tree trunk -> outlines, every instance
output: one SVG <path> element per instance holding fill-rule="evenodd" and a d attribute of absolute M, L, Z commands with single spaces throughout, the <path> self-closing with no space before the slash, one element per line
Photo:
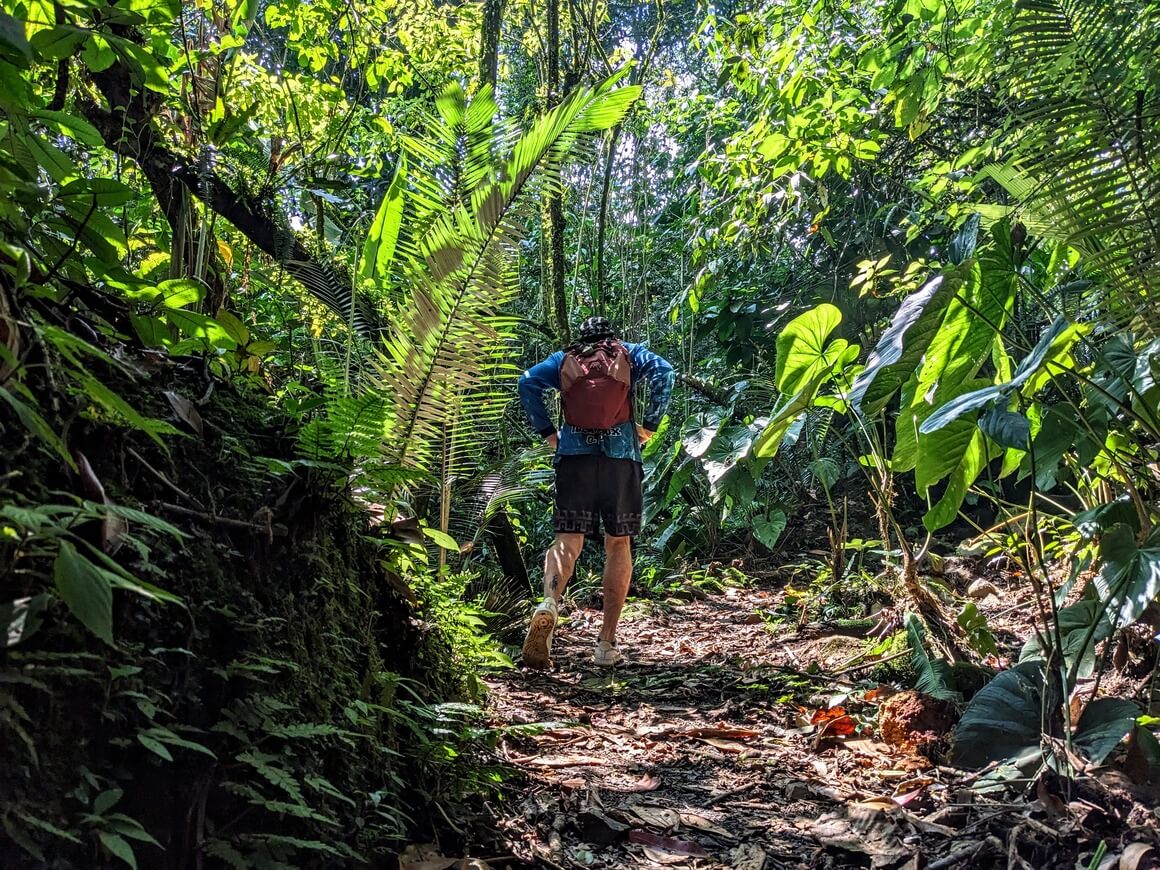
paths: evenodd
<path fill-rule="evenodd" d="M 621 126 L 617 125 L 612 131 L 609 140 L 604 169 L 595 243 L 596 257 L 593 298 L 598 313 L 605 314 L 603 302 L 605 287 L 604 275 L 605 263 L 604 259 L 605 241 L 612 172 Z"/>
<path fill-rule="evenodd" d="M 502 31 L 502 22 L 505 5 L 505 0 L 485 0 L 483 7 L 483 15 L 481 27 L 480 58 L 480 70 L 479 75 L 481 84 L 490 84 L 494 90 L 497 86 L 498 74 L 498 59 L 499 43 Z"/>
<path fill-rule="evenodd" d="M 545 307 L 545 320 L 553 322 L 559 341 L 564 344 L 569 342 L 568 307 L 565 286 L 566 267 L 564 249 L 564 238 L 565 224 L 561 191 L 557 188 L 550 191 L 547 203 L 547 233 L 549 248 L 549 288 L 544 295 Z M 561 98 L 559 60 L 560 49 L 559 22 L 559 0 L 547 0 L 547 104 L 549 109 L 559 104 Z"/>

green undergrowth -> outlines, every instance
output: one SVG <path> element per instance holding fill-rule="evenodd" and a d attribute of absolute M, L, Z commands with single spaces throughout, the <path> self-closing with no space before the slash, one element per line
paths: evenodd
<path fill-rule="evenodd" d="M 479 727 L 474 670 L 487 653 L 468 613 L 452 604 L 447 590 L 387 571 L 392 551 L 345 491 L 342 469 L 313 467 L 295 459 L 289 427 L 257 396 L 219 385 L 199 409 L 201 433 L 174 419 L 187 432 L 158 440 L 90 413 L 64 410 L 51 420 L 104 489 L 103 500 L 5 408 L 0 408 L 0 432 L 7 447 L 0 458 L 0 602 L 7 631 L 0 650 L 0 867 L 380 866 L 405 838 L 422 835 L 442 815 L 435 809 L 495 785 L 497 775 L 486 763 L 487 730 Z M 196 400 L 209 390 L 193 362 L 186 368 L 166 361 L 120 389 L 149 418 L 173 418 L 165 390 Z M 76 588 L 94 565 L 114 579 L 108 643 L 97 638 L 104 631 L 99 583 Z M 42 380 L 35 385 L 41 408 L 82 408 Z"/>

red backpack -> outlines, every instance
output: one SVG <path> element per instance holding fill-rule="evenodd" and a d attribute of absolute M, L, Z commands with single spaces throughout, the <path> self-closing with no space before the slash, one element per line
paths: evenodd
<path fill-rule="evenodd" d="M 605 339 L 591 344 L 575 345 L 566 350 L 560 376 L 564 420 L 575 428 L 604 430 L 612 428 L 630 419 L 632 415 L 630 391 L 631 383 L 631 360 L 624 346 L 614 339 Z"/>

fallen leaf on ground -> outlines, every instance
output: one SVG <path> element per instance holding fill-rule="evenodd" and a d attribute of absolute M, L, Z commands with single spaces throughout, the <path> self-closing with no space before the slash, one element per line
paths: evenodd
<path fill-rule="evenodd" d="M 880 810 L 887 811 L 895 808 L 897 805 L 892 797 L 888 796 L 876 796 L 856 802 L 853 806 L 866 808 L 874 810 Z"/>
<path fill-rule="evenodd" d="M 854 734 L 857 729 L 857 723 L 847 712 L 844 707 L 838 706 L 827 709 L 817 709 L 809 720 L 811 725 L 823 725 L 817 736 L 817 740 L 833 737 L 844 737 Z"/>
<path fill-rule="evenodd" d="M 1116 870 L 1140 870 L 1154 865 L 1156 856 L 1155 849 L 1151 844 L 1138 842 L 1128 846 L 1120 856 Z"/>
<path fill-rule="evenodd" d="M 687 736 L 701 738 L 716 738 L 732 740 L 745 740 L 759 737 L 761 732 L 750 729 L 721 725 L 713 727 L 697 727 L 680 732 Z"/>
<path fill-rule="evenodd" d="M 611 818 L 599 810 L 591 808 L 579 814 L 576 818 L 577 827 L 584 842 L 600 846 L 607 846 L 623 838 L 629 829 L 627 825 L 617 820 Z"/>
<path fill-rule="evenodd" d="M 652 865 L 667 865 L 686 864 L 689 860 L 689 856 L 683 855 L 678 853 L 668 852 L 647 846 L 643 846 L 643 851 L 645 859 Z"/>
<path fill-rule="evenodd" d="M 891 812 L 866 806 L 852 805 L 826 815 L 815 821 L 806 821 L 805 830 L 824 846 L 870 856 L 872 867 L 886 867 L 910 856 L 910 851 L 903 844 L 899 830 L 899 819 Z"/>
<path fill-rule="evenodd" d="M 735 741 L 705 737 L 699 737 L 694 738 L 713 747 L 723 752 L 731 754 L 738 754 L 749 748 L 745 744 Z"/>
<path fill-rule="evenodd" d="M 509 759 L 514 763 L 540 767 L 559 768 L 578 766 L 600 766 L 606 763 L 605 759 L 592 756 L 574 755 L 576 756 L 563 756 L 539 758 L 533 757 L 514 757 Z"/>
<path fill-rule="evenodd" d="M 660 788 L 660 780 L 651 774 L 646 773 L 637 781 L 626 786 L 609 788 L 608 790 L 620 793 L 636 793 L 652 791 Z"/>
<path fill-rule="evenodd" d="M 707 857 L 709 853 L 699 844 L 693 841 L 683 840 L 677 838 L 660 836 L 650 832 L 634 829 L 629 832 L 629 841 L 684 856 Z"/>
<path fill-rule="evenodd" d="M 439 850 L 436 846 L 428 844 L 412 844 L 407 847 L 399 857 L 399 861 L 401 870 L 448 870 L 452 868 L 459 870 L 488 870 L 489 866 L 484 860 L 472 858 L 449 858 L 440 854 Z"/>
<path fill-rule="evenodd" d="M 646 825 L 667 829 L 675 829 L 679 827 L 681 822 L 681 817 L 676 811 L 668 808 L 643 805 L 635 805 L 627 808 L 628 812 L 635 816 Z"/>
<path fill-rule="evenodd" d="M 684 810 L 678 811 L 681 822 L 692 828 L 721 837 L 732 838 L 732 835 L 727 831 L 717 826 L 710 820 L 695 812 Z"/>
<path fill-rule="evenodd" d="M 733 870 L 763 870 L 767 860 L 767 855 L 762 848 L 754 844 L 747 844 L 736 847 L 729 855 Z"/>

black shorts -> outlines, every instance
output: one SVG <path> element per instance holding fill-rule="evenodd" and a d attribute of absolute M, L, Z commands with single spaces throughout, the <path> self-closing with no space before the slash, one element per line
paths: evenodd
<path fill-rule="evenodd" d="M 557 457 L 555 468 L 555 509 L 553 519 L 555 531 L 559 533 L 579 533 L 595 535 L 603 522 L 604 533 L 611 536 L 632 536 L 640 534 L 642 519 L 642 465 L 633 459 L 615 459 L 600 455 L 568 455 Z"/>

